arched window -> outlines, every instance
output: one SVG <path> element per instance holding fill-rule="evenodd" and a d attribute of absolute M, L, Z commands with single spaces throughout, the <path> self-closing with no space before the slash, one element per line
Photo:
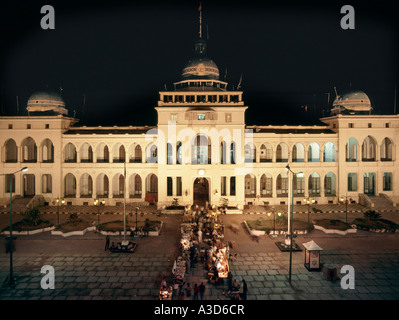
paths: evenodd
<path fill-rule="evenodd" d="M 80 197 L 83 198 L 88 198 L 92 197 L 93 190 L 93 186 L 92 177 L 88 174 L 86 173 L 82 175 L 80 181 Z"/>
<path fill-rule="evenodd" d="M 233 142 L 231 143 L 230 152 L 230 162 L 231 164 L 235 164 L 236 156 L 236 146 L 235 142 Z"/>
<path fill-rule="evenodd" d="M 129 149 L 129 162 L 132 163 L 141 163 L 142 161 L 142 150 L 140 145 L 134 143 L 134 144 L 131 145 Z"/>
<path fill-rule="evenodd" d="M 33 163 L 37 162 L 37 147 L 35 141 L 30 137 L 28 137 L 23 140 L 21 145 L 22 147 L 22 161 L 26 163 Z"/>
<path fill-rule="evenodd" d="M 173 164 L 173 150 L 172 143 L 168 142 L 167 145 L 167 164 Z"/>
<path fill-rule="evenodd" d="M 289 150 L 288 152 L 288 147 L 285 143 L 281 143 L 277 146 L 276 153 L 276 162 L 288 162 L 288 156 Z"/>
<path fill-rule="evenodd" d="M 332 172 L 328 172 L 325 176 L 324 182 L 324 186 L 325 196 L 336 196 L 336 175 Z"/>
<path fill-rule="evenodd" d="M 308 154 L 308 162 L 320 162 L 320 148 L 318 144 L 314 142 L 309 145 Z"/>
<path fill-rule="evenodd" d="M 251 174 L 247 174 L 245 177 L 245 197 L 254 198 L 256 197 L 256 179 L 255 175 Z"/>
<path fill-rule="evenodd" d="M 146 184 L 146 188 L 145 201 L 146 201 L 150 203 L 154 203 L 158 201 L 158 179 L 156 175 L 151 173 L 151 174 L 148 175 L 145 180 Z"/>
<path fill-rule="evenodd" d="M 272 162 L 272 148 L 270 144 L 269 143 L 265 143 L 261 145 L 260 150 L 260 162 Z"/>
<path fill-rule="evenodd" d="M 157 163 L 157 156 L 158 158 L 157 152 L 157 148 L 156 144 L 152 144 L 148 146 L 146 150 L 146 162 L 149 163 Z"/>
<path fill-rule="evenodd" d="M 267 173 L 261 176 L 260 183 L 260 196 L 263 197 L 271 197 L 272 195 L 272 190 L 273 180 L 271 175 Z"/>
<path fill-rule="evenodd" d="M 68 163 L 76 163 L 77 161 L 77 154 L 75 146 L 71 143 L 68 143 L 65 147 L 65 162 Z"/>
<path fill-rule="evenodd" d="M 85 143 L 81 146 L 80 151 L 80 162 L 83 163 L 92 163 L 93 161 L 93 154 L 92 147 L 87 143 Z"/>
<path fill-rule="evenodd" d="M 221 164 L 225 164 L 227 163 L 226 158 L 227 154 L 226 156 L 227 149 L 226 142 L 224 141 L 222 141 L 220 145 L 220 162 Z"/>
<path fill-rule="evenodd" d="M 100 143 L 97 148 L 96 155 L 96 159 L 97 163 L 109 163 L 109 150 L 108 146 L 104 143 Z"/>
<path fill-rule="evenodd" d="M 51 174 L 43 174 L 42 177 L 42 193 L 52 193 L 52 178 Z"/>
<path fill-rule="evenodd" d="M 183 151 L 182 142 L 180 141 L 178 141 L 176 145 L 176 164 L 182 164 L 183 161 L 182 156 Z"/>
<path fill-rule="evenodd" d="M 392 158 L 393 152 L 393 145 L 392 140 L 386 137 L 386 138 L 383 139 L 381 146 L 381 151 L 380 158 L 381 156 L 381 161 L 391 161 L 394 159 Z"/>
<path fill-rule="evenodd" d="M 330 142 L 329 142 L 325 144 L 323 151 L 323 161 L 326 162 L 336 162 L 336 148 L 334 143 Z"/>
<path fill-rule="evenodd" d="M 13 139 L 9 139 L 5 144 L 5 162 L 10 163 L 16 163 L 18 160 L 17 153 L 18 155 L 18 149 L 16 144 L 14 140 Z"/>
<path fill-rule="evenodd" d="M 70 173 L 68 173 L 65 177 L 65 197 L 76 197 L 76 179 L 74 175 Z"/>
<path fill-rule="evenodd" d="M 50 139 L 46 139 L 42 142 L 41 146 L 42 152 L 42 162 L 47 163 L 53 163 L 54 161 L 54 148 L 53 144 Z"/>
<path fill-rule="evenodd" d="M 108 198 L 109 192 L 109 180 L 107 176 L 103 173 L 102 173 L 97 176 L 96 185 L 97 198 Z"/>
<path fill-rule="evenodd" d="M 276 183 L 276 192 L 278 197 L 284 197 L 288 196 L 288 176 L 287 172 L 283 172 L 277 176 Z"/>
<path fill-rule="evenodd" d="M 320 196 L 320 176 L 318 173 L 314 172 L 309 176 L 308 186 L 309 194 L 310 197 Z"/>
<path fill-rule="evenodd" d="M 134 154 L 134 160 L 133 162 L 137 163 L 141 163 L 142 161 L 142 150 L 140 145 L 138 145 L 135 147 Z"/>
<path fill-rule="evenodd" d="M 367 136 L 364 140 L 362 146 L 362 161 L 376 161 L 376 142 L 374 138 L 370 136 Z"/>
<path fill-rule="evenodd" d="M 294 191 L 294 196 L 303 196 L 305 192 L 305 179 L 303 174 L 295 174 L 293 178 L 294 187 L 293 185 Z"/>
<path fill-rule="evenodd" d="M 112 189 L 113 194 L 113 198 L 122 198 L 124 197 L 125 185 L 125 180 L 124 175 L 120 174 L 116 174 L 113 178 L 112 185 L 113 191 Z"/>
<path fill-rule="evenodd" d="M 304 162 L 305 156 L 305 151 L 304 147 L 302 143 L 297 143 L 293 146 L 292 153 L 292 162 Z"/>
<path fill-rule="evenodd" d="M 245 162 L 247 163 L 251 163 L 256 162 L 256 149 L 254 145 L 250 143 L 246 143 L 248 144 L 245 144 Z"/>
<path fill-rule="evenodd" d="M 355 138 L 350 138 L 346 144 L 346 162 L 357 162 L 357 155 L 358 143 Z"/>
<path fill-rule="evenodd" d="M 210 138 L 205 136 L 206 135 L 197 135 L 194 140 L 194 142 L 192 146 L 192 164 L 211 164 L 211 140 Z"/>
<path fill-rule="evenodd" d="M 134 174 L 130 176 L 129 183 L 129 197 L 132 198 L 141 198 L 142 194 L 142 181 L 140 175 L 136 174 Z"/>

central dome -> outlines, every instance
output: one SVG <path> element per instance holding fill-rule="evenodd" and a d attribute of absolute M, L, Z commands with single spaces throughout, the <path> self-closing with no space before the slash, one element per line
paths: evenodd
<path fill-rule="evenodd" d="M 183 79 L 214 79 L 219 80 L 219 70 L 216 64 L 210 59 L 205 55 L 206 51 L 206 43 L 203 39 L 199 39 L 195 44 L 195 54 L 194 58 L 189 61 L 183 69 L 182 74 Z"/>

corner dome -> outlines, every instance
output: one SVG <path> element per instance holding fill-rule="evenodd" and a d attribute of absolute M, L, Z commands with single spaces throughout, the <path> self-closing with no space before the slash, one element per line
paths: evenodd
<path fill-rule="evenodd" d="M 336 113 L 344 113 L 342 112 L 353 114 L 370 113 L 372 109 L 370 100 L 366 93 L 362 91 L 352 91 L 344 94 L 340 96 L 337 96 L 333 103 L 333 109 L 335 109 Z"/>
<path fill-rule="evenodd" d="M 65 109 L 65 102 L 62 97 L 58 94 L 53 92 L 39 91 L 41 92 L 36 92 L 31 95 L 28 100 L 27 104 L 27 108 L 28 112 L 53 112 L 57 114 L 68 114 L 67 109 Z"/>

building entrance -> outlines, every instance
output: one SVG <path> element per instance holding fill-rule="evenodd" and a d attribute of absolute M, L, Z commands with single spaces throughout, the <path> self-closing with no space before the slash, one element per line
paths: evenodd
<path fill-rule="evenodd" d="M 33 174 L 25 174 L 23 175 L 24 187 L 24 197 L 30 197 L 35 195 L 35 175 Z"/>
<path fill-rule="evenodd" d="M 365 173 L 364 176 L 364 194 L 369 195 L 375 195 L 375 173 Z"/>
<path fill-rule="evenodd" d="M 202 178 L 196 178 L 194 182 L 193 189 L 193 204 L 201 207 L 202 206 L 206 207 L 207 201 L 209 204 L 209 183 L 207 179 L 208 178 L 204 178 L 200 177 Z"/>

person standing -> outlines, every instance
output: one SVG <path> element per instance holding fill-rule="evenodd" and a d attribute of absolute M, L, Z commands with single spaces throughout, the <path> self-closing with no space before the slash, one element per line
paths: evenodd
<path fill-rule="evenodd" d="M 243 300 L 247 300 L 247 284 L 244 278 L 243 280 L 243 293 L 242 298 Z"/>
<path fill-rule="evenodd" d="M 193 300 L 198 300 L 199 290 L 200 292 L 199 285 L 198 287 L 197 283 L 195 283 L 194 288 L 194 293 Z"/>
<path fill-rule="evenodd" d="M 205 285 L 202 283 L 204 282 L 202 282 L 199 287 L 199 291 L 200 299 L 203 300 L 204 300 Z"/>
<path fill-rule="evenodd" d="M 190 283 L 187 283 L 185 290 L 186 292 L 186 296 L 189 300 L 192 295 L 192 288 L 190 287 Z"/>
<path fill-rule="evenodd" d="M 179 284 L 175 281 L 173 286 L 172 299 L 172 300 L 176 300 L 178 298 L 179 294 Z"/>
<path fill-rule="evenodd" d="M 105 251 L 109 249 L 110 239 L 110 238 L 107 234 L 106 238 L 105 249 Z"/>
<path fill-rule="evenodd" d="M 202 233 L 201 228 L 198 232 L 198 240 L 201 245 L 202 242 Z"/>

